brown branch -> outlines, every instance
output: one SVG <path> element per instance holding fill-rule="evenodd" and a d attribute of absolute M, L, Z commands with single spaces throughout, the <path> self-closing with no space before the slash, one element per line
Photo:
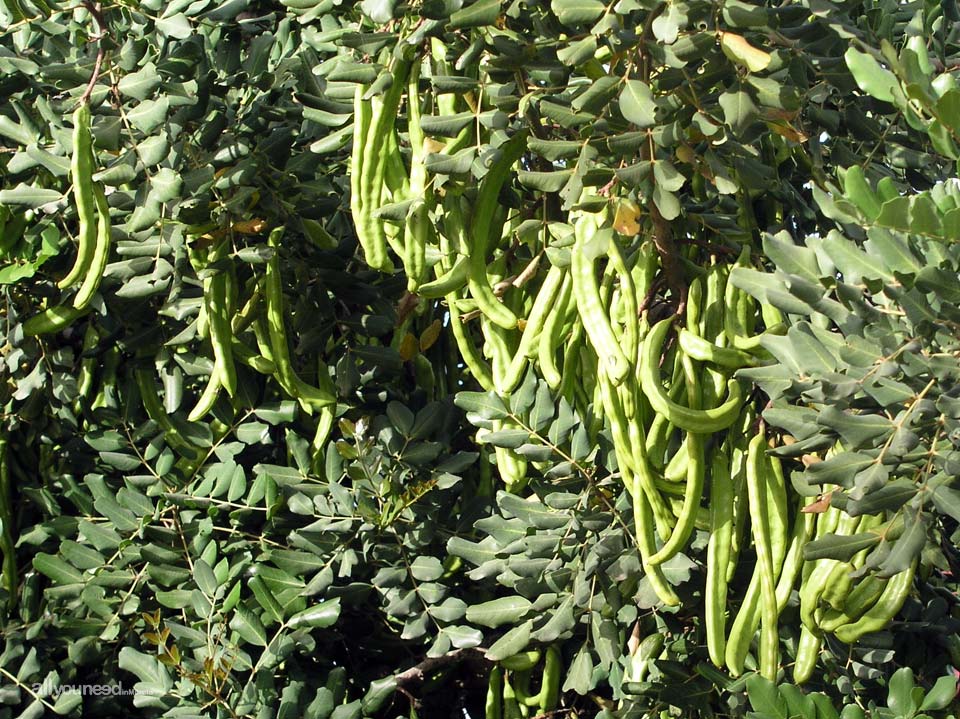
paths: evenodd
<path fill-rule="evenodd" d="M 679 264 L 677 260 L 678 256 L 676 245 L 673 239 L 670 223 L 662 216 L 655 203 L 652 200 L 649 208 L 654 230 L 653 237 L 654 244 L 660 256 L 668 287 L 676 297 L 676 304 L 675 311 L 678 316 L 684 314 L 687 298 L 687 287 Z"/>
<path fill-rule="evenodd" d="M 641 36 L 639 40 L 640 56 L 640 71 L 644 82 L 649 83 L 651 73 L 651 69 L 649 65 L 649 56 L 645 49 L 645 45 L 652 35 L 652 24 L 667 7 L 667 2 L 661 2 L 655 9 L 648 13 Z"/>
<path fill-rule="evenodd" d="M 489 663 L 485 656 L 485 649 L 478 647 L 474 648 L 461 648 L 437 657 L 428 657 L 416 665 L 396 675 L 395 678 L 398 688 L 406 685 L 423 681 L 429 673 L 441 668 L 457 664 L 466 661 Z"/>
<path fill-rule="evenodd" d="M 100 2 L 95 3 L 88 0 L 83 0 L 82 4 L 92 16 L 97 24 L 98 28 L 97 35 L 91 39 L 97 41 L 97 53 L 92 76 L 80 99 L 80 103 L 82 104 L 88 101 L 100 76 L 105 53 L 103 41 L 106 31 L 106 25 L 101 10 Z"/>
<path fill-rule="evenodd" d="M 659 255 L 668 287 L 675 296 L 675 314 L 680 315 L 684 314 L 687 297 L 687 289 L 678 260 L 678 254 L 669 222 L 663 217 L 652 198 L 648 206 L 653 226 L 653 241 Z M 640 40 L 641 72 L 643 82 L 649 84 L 652 73 L 646 46 L 651 39 L 653 21 L 666 9 L 666 3 L 661 3 L 648 14 Z M 655 161 L 652 136 L 648 131 L 648 142 L 641 147 L 641 159 L 648 162 Z"/>
<path fill-rule="evenodd" d="M 652 306 L 655 297 L 660 288 L 661 282 L 661 278 L 657 277 L 652 282 L 645 296 L 638 306 L 638 313 L 642 314 L 645 311 Z"/>

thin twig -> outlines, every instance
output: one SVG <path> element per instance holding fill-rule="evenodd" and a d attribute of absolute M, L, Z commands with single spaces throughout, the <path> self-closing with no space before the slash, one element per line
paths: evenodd
<path fill-rule="evenodd" d="M 478 647 L 473 648 L 461 648 L 437 657 L 428 657 L 416 665 L 400 673 L 395 675 L 397 685 L 401 687 L 405 685 L 422 681 L 426 678 L 427 674 L 439 668 L 466 661 L 477 661 L 488 662 L 484 656 L 485 650 Z"/>
<path fill-rule="evenodd" d="M 96 41 L 97 45 L 97 53 L 92 76 L 80 99 L 80 103 L 82 104 L 88 101 L 99 79 L 105 54 L 103 41 L 106 31 L 106 25 L 101 10 L 100 2 L 95 3 L 88 0 L 83 0 L 83 5 L 88 11 L 94 19 L 98 27 L 97 35 L 91 39 Z"/>

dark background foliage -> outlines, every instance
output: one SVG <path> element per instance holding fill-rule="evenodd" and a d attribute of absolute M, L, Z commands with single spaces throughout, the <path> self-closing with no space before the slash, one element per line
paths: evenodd
<path fill-rule="evenodd" d="M 347 196 L 355 82 L 374 82 L 393 54 L 442 42 L 447 71 L 419 80 L 426 108 L 450 96 L 459 116 L 424 118 L 438 139 L 472 128 L 467 149 L 428 168 L 439 187 L 470 202 L 505 131 L 529 131 L 528 150 L 500 203 L 521 217 L 563 221 L 583 188 L 617 183 L 645 211 L 637 220 L 640 233 L 668 231 L 679 267 L 665 272 L 661 294 L 675 293 L 712 254 L 733 260 L 745 244 L 764 271 L 742 271 L 737 284 L 791 316 L 790 332 L 766 346 L 778 363 L 744 373 L 772 402 L 765 417 L 797 441 L 782 448 L 800 494 L 837 482 L 836 504 L 880 506 L 904 519 L 899 539 L 878 541 L 871 561 L 892 572 L 921 555 L 920 582 L 893 627 L 854 648 L 831 642 L 812 683 L 829 704 L 861 706 L 880 716 L 912 716 L 921 709 L 906 677 L 927 689 L 959 662 L 956 583 L 958 427 L 957 153 L 960 110 L 952 84 L 959 14 L 953 2 L 656 3 L 627 0 L 365 2 L 212 0 L 82 3 L 6 0 L 0 10 L 0 209 L 4 344 L 2 496 L 5 617 L 0 665 L 0 717 L 145 715 L 243 717 L 480 716 L 491 662 L 533 646 L 562 648 L 564 705 L 582 715 L 827 716 L 787 690 L 725 676 L 707 663 L 700 613 L 705 534 L 665 568 L 684 600 L 680 610 L 661 607 L 639 567 L 627 496 L 616 479 L 609 429 L 590 420 L 591 397 L 572 403 L 530 373 L 510 398 L 484 396 L 460 358 L 444 303 L 409 296 L 404 276 L 370 271 L 358 256 Z M 332 432 L 268 376 L 241 365 L 239 393 L 196 423 L 186 420 L 213 366 L 211 348 L 198 332 L 205 265 L 197 253 L 212 237 L 229 239 L 224 263 L 245 304 L 274 251 L 280 253 L 287 323 L 297 370 L 309 382 L 332 378 L 338 398 Z M 72 109 L 93 76 L 98 50 L 104 57 L 92 94 L 98 182 L 107 187 L 115 246 L 92 312 L 55 336 L 24 337 L 22 321 L 60 297 L 55 281 L 69 269 L 77 218 L 68 191 Z M 502 492 L 488 421 L 507 419 L 519 434 L 498 438 L 530 461 L 524 497 Z M 631 637 L 662 636 L 643 682 L 624 682 Z M 136 696 L 55 696 L 51 686 L 122 683 Z M 537 229 L 519 235 L 505 275 L 527 267 L 540 248 Z M 782 619 L 786 665 L 796 644 L 794 602 Z M 874 197 L 846 182 L 849 167 L 862 167 Z M 803 462 L 838 442 L 845 448 L 827 462 Z M 286 227 L 279 249 L 267 245 L 266 229 Z M 564 261 L 562 240 L 544 247 L 551 261 Z"/>

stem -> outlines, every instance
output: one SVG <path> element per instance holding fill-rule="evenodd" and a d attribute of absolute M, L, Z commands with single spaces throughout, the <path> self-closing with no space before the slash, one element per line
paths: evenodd
<path fill-rule="evenodd" d="M 81 104 L 89 100 L 95 86 L 99 79 L 105 54 L 103 40 L 106 30 L 106 25 L 101 10 L 101 6 L 99 2 L 95 3 L 88 0 L 83 0 L 83 5 L 94 19 L 98 27 L 97 35 L 92 39 L 96 41 L 97 45 L 97 53 L 92 76 L 80 99 Z"/>

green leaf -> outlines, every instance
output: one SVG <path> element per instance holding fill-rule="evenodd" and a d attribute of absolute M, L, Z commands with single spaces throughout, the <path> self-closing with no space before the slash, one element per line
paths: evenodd
<path fill-rule="evenodd" d="M 498 447 L 502 447 L 510 449 L 516 449 L 530 439 L 530 432 L 522 429 L 504 429 L 483 434 L 478 440 Z"/>
<path fill-rule="evenodd" d="M 894 543 L 890 551 L 876 572 L 877 576 L 884 577 L 890 577 L 907 570 L 920 554 L 926 542 L 927 536 L 927 524 L 916 511 L 905 511 L 904 516 L 905 529 L 903 533 Z"/>
<path fill-rule="evenodd" d="M 939 212 L 930 196 L 926 194 L 920 194 L 912 197 L 910 201 L 910 233 L 935 238 L 940 238 L 944 236 L 944 231 Z"/>
<path fill-rule="evenodd" d="M 854 704 L 849 704 L 844 707 L 840 715 L 840 719 L 866 719 L 866 714 L 862 708 Z"/>
<path fill-rule="evenodd" d="M 390 676 L 371 682 L 367 692 L 363 697 L 361 706 L 365 715 L 369 715 L 374 713 L 379 710 L 394 693 L 397 685 L 397 680 L 395 676 Z"/>
<path fill-rule="evenodd" d="M 806 694 L 797 686 L 790 684 L 781 684 L 777 689 L 786 702 L 787 708 L 787 716 L 802 719 L 817 719 L 817 707 L 811 695 Z"/>
<path fill-rule="evenodd" d="M 809 315 L 813 313 L 813 308 L 807 303 L 800 300 L 787 292 L 781 279 L 773 275 L 749 268 L 743 267 L 735 267 L 730 272 L 729 281 L 752 296 L 760 302 L 772 304 L 779 309 L 792 314 Z"/>
<path fill-rule="evenodd" d="M 465 127 L 476 121 L 476 115 L 472 112 L 467 111 L 450 115 L 430 116 L 425 116 L 421 118 L 421 128 L 424 133 L 438 136 L 453 137 Z"/>
<path fill-rule="evenodd" d="M 650 87 L 645 83 L 638 80 L 627 80 L 622 88 L 619 99 L 620 111 L 628 121 L 641 128 L 652 127 L 655 123 L 656 105 Z"/>
<path fill-rule="evenodd" d="M 61 201 L 63 194 L 55 190 L 31 186 L 21 183 L 11 189 L 0 190 L 0 205 L 24 205 L 33 209 L 49 204 Z"/>
<path fill-rule="evenodd" d="M 946 709 L 956 697 L 958 689 L 958 680 L 956 676 L 951 674 L 939 678 L 931 689 L 926 694 L 919 708 L 919 711 L 938 711 Z"/>
<path fill-rule="evenodd" d="M 452 155 L 445 155 L 438 153 L 432 153 L 427 155 L 424 162 L 427 170 L 433 174 L 439 174 L 459 176 L 465 175 L 470 172 L 472 166 L 476 156 L 476 148 L 468 147 Z"/>
<path fill-rule="evenodd" d="M 151 195 L 153 200 L 160 203 L 164 203 L 179 198 L 182 187 L 182 179 L 179 173 L 169 168 L 162 168 L 150 178 Z"/>
<path fill-rule="evenodd" d="M 463 558 L 478 567 L 491 560 L 495 559 L 497 555 L 496 543 L 490 538 L 486 538 L 482 543 L 475 543 L 454 535 L 447 541 L 447 550 L 451 555 Z"/>
<path fill-rule="evenodd" d="M 759 111 L 749 94 L 741 90 L 736 92 L 726 92 L 721 94 L 718 101 L 723 110 L 724 121 L 735 133 L 740 134 L 746 131 L 752 123 L 758 119 Z"/>
<path fill-rule="evenodd" d="M 455 405 L 468 412 L 476 414 L 480 417 L 488 420 L 505 419 L 508 415 L 506 407 L 494 391 L 488 392 L 458 392 L 454 400 Z"/>
<path fill-rule="evenodd" d="M 340 613 L 340 597 L 320 603 L 294 614 L 286 624 L 291 628 L 305 626 L 316 628 L 328 628 L 338 621 Z"/>
<path fill-rule="evenodd" d="M 879 216 L 881 209 L 881 204 L 876 194 L 867 182 L 862 168 L 856 165 L 841 171 L 846 197 L 857 206 L 869 220 L 874 220 Z"/>
<path fill-rule="evenodd" d="M 814 561 L 818 559 L 828 558 L 843 561 L 849 561 L 857 552 L 877 545 L 881 540 L 880 536 L 872 532 L 867 532 L 851 535 L 827 534 L 805 545 L 803 551 L 805 561 Z"/>
<path fill-rule="evenodd" d="M 558 529 L 569 524 L 571 517 L 564 513 L 558 512 L 545 505 L 536 499 L 524 499 L 513 494 L 501 491 L 497 495 L 497 503 L 502 511 L 519 519 L 527 526 L 545 530 Z"/>
<path fill-rule="evenodd" d="M 593 114 L 586 112 L 573 112 L 567 107 L 556 102 L 551 102 L 547 100 L 541 100 L 539 103 L 539 110 L 543 116 L 565 127 L 578 127 L 595 121 L 596 119 Z"/>
<path fill-rule="evenodd" d="M 239 636 L 245 641 L 256 646 L 266 647 L 268 642 L 267 632 L 259 618 L 251 611 L 242 605 L 238 605 L 229 623 L 230 628 L 236 631 Z"/>
<path fill-rule="evenodd" d="M 786 703 L 779 693 L 774 683 L 758 674 L 753 674 L 747 678 L 746 683 L 747 693 L 752 709 L 765 719 L 788 719 Z"/>
<path fill-rule="evenodd" d="M 940 484 L 933 489 L 929 494 L 937 510 L 951 517 L 960 523 L 960 491 L 950 488 L 944 484 Z"/>
<path fill-rule="evenodd" d="M 4 115 L 0 115 L 0 135 L 4 136 L 21 145 L 28 146 L 36 142 L 37 138 L 28 129 Z"/>
<path fill-rule="evenodd" d="M 844 277 L 845 282 L 856 283 L 861 278 L 872 280 L 878 279 L 888 282 L 894 281 L 894 277 L 886 265 L 876 258 L 860 250 L 852 241 L 845 238 L 836 231 L 831 231 L 821 244 Z M 884 208 L 881 213 L 881 220 L 886 207 L 890 203 L 885 203 Z"/>
<path fill-rule="evenodd" d="M 459 29 L 494 25 L 501 12 L 501 0 L 478 0 L 470 5 L 455 12 L 450 16 L 449 23 L 450 27 Z"/>
<path fill-rule="evenodd" d="M 521 184 L 532 189 L 544 192 L 552 193 L 559 192 L 569 181 L 572 175 L 572 171 L 539 172 L 527 171 L 520 171 L 518 174 L 518 179 Z"/>
<path fill-rule="evenodd" d="M 394 0 L 364 0 L 360 4 L 360 8 L 363 13 L 375 23 L 380 24 L 384 24 L 389 22 L 394 19 L 394 8 L 395 4 Z"/>
<path fill-rule="evenodd" d="M 195 579 L 199 588 L 207 597 L 212 598 L 216 596 L 219 584 L 210 565 L 202 559 L 198 559 L 194 561 L 193 571 Z"/>
<path fill-rule="evenodd" d="M 338 705 L 328 719 L 360 719 L 362 716 L 362 701 L 359 699 L 348 703 Z"/>
<path fill-rule="evenodd" d="M 459 620 L 464 617 L 468 605 L 461 599 L 454 597 L 448 597 L 440 604 L 428 606 L 427 611 L 430 615 L 443 622 L 454 622 Z M 458 629 L 464 630 L 472 634 L 479 634 L 478 645 L 482 640 L 482 634 L 472 628 L 466 628 L 462 627 Z M 454 646 L 459 646 L 453 638 L 451 637 Z"/>
<path fill-rule="evenodd" d="M 899 83 L 895 75 L 881 66 L 873 56 L 859 51 L 850 46 L 844 56 L 847 65 L 860 88 L 878 100 L 889 102 L 894 100 L 893 88 L 899 88 Z"/>
<path fill-rule="evenodd" d="M 32 565 L 35 570 L 48 577 L 57 585 L 79 584 L 84 582 L 82 573 L 58 556 L 44 553 L 40 553 L 33 558 Z"/>
<path fill-rule="evenodd" d="M 459 625 L 445 627 L 441 630 L 440 634 L 448 639 L 452 646 L 458 648 L 468 648 L 477 647 L 481 645 L 483 641 L 483 634 L 480 630 L 470 627 Z"/>
<path fill-rule="evenodd" d="M 532 635 L 538 642 L 551 643 L 572 631 L 576 625 L 574 613 L 574 599 L 572 595 L 568 595 L 559 606 L 547 615 L 548 620 Z"/>
<path fill-rule="evenodd" d="M 653 200 L 656 205 L 658 210 L 665 220 L 671 221 L 679 217 L 681 210 L 680 202 L 676 195 L 668 191 L 659 185 L 655 185 L 653 192 Z"/>
<path fill-rule="evenodd" d="M 677 39 L 679 32 L 679 25 L 686 20 L 683 13 L 677 5 L 672 3 L 667 5 L 666 10 L 659 15 L 652 23 L 651 28 L 656 38 L 662 43 L 668 45 L 673 44 Z"/>
<path fill-rule="evenodd" d="M 536 138 L 531 138 L 528 142 L 528 149 L 532 152 L 551 162 L 578 156 L 582 148 L 582 143 L 577 141 L 561 140 L 543 140 Z"/>
<path fill-rule="evenodd" d="M 172 682 L 166 669 L 155 657 L 136 650 L 129 646 L 125 646 L 120 649 L 118 657 L 118 666 L 123 670 L 133 673 L 142 682 L 148 685 L 168 689 L 172 686 Z"/>
<path fill-rule="evenodd" d="M 165 121 L 169 110 L 170 103 L 168 98 L 165 96 L 158 100 L 144 100 L 127 113 L 127 119 L 131 125 L 144 134 L 149 135 Z"/>
<path fill-rule="evenodd" d="M 908 667 L 902 667 L 891 675 L 888 687 L 888 697 L 887 701 L 889 708 L 902 717 L 911 716 L 916 710 L 916 705 L 913 699 L 913 690 L 915 686 L 912 669 Z"/>
<path fill-rule="evenodd" d="M 854 475 L 874 464 L 876 460 L 871 456 L 856 452 L 844 452 L 833 456 L 821 462 L 817 462 L 807 467 L 805 474 L 809 483 L 814 484 L 837 484 L 847 487 L 852 486 Z"/>
<path fill-rule="evenodd" d="M 122 76 L 117 85 L 121 94 L 139 101 L 144 100 L 151 96 L 160 85 L 161 81 L 156 65 L 152 62 L 148 62 L 137 72 Z"/>
<path fill-rule="evenodd" d="M 489 661 L 498 661 L 518 653 L 526 648 L 530 641 L 533 620 L 529 620 L 510 630 L 490 646 L 485 655 Z"/>
<path fill-rule="evenodd" d="M 441 577 L 444 572 L 443 566 L 439 559 L 435 557 L 422 555 L 416 557 L 410 566 L 411 575 L 418 581 L 423 582 L 428 582 L 433 581 Z"/>
<path fill-rule="evenodd" d="M 865 495 L 859 499 L 850 498 L 845 510 L 852 516 L 858 516 L 866 514 L 873 514 L 885 510 L 892 511 L 897 510 L 913 498 L 919 490 L 912 481 L 904 479 L 897 479 Z"/>
<path fill-rule="evenodd" d="M 869 413 L 859 414 L 840 410 L 830 405 L 823 407 L 818 416 L 818 424 L 829 428 L 837 432 L 848 446 L 854 449 L 875 445 L 880 439 L 890 434 L 893 429 L 893 421 L 881 415 Z"/>
<path fill-rule="evenodd" d="M 593 664 L 590 652 L 586 644 L 583 644 L 568 669 L 562 688 L 563 692 L 573 691 L 581 695 L 585 695 L 592 690 L 596 683 Z"/>
<path fill-rule="evenodd" d="M 871 228 L 868 232 L 869 238 L 865 244 L 865 248 L 871 257 L 882 258 L 885 264 L 891 271 L 906 274 L 916 274 L 922 266 L 907 240 L 901 236 L 880 228 Z"/>
<path fill-rule="evenodd" d="M 576 67 L 589 60 L 594 57 L 597 49 L 597 40 L 595 36 L 590 35 L 557 51 L 557 57 L 563 64 Z M 612 81 L 616 82 L 615 78 L 608 78 Z"/>
<path fill-rule="evenodd" d="M 531 601 L 521 596 L 509 596 L 469 606 L 466 611 L 466 619 L 472 623 L 491 628 L 495 628 L 508 623 L 513 623 L 522 619 L 532 606 Z"/>
<path fill-rule="evenodd" d="M 180 40 L 186 39 L 193 33 L 193 29 L 189 20 L 183 13 L 178 13 L 170 17 L 165 17 L 156 21 L 155 28 L 160 35 Z"/>
<path fill-rule="evenodd" d="M 258 603 L 275 622 L 279 623 L 283 621 L 284 615 L 283 607 L 268 586 L 263 577 L 258 574 L 251 577 L 248 581 L 248 585 L 255 597 Z"/>
<path fill-rule="evenodd" d="M 591 23 L 598 19 L 604 11 L 605 7 L 601 0 L 552 0 L 551 8 L 562 24 L 570 26 L 576 26 Z"/>

